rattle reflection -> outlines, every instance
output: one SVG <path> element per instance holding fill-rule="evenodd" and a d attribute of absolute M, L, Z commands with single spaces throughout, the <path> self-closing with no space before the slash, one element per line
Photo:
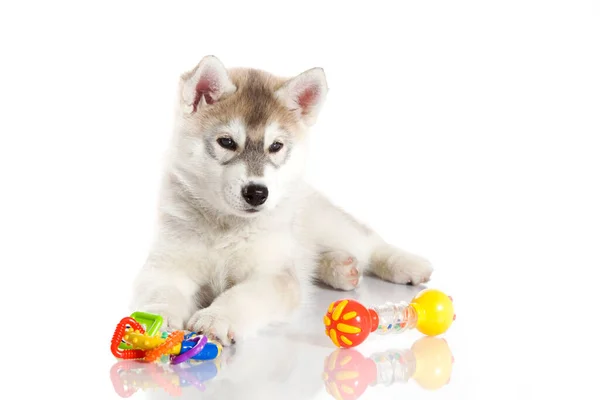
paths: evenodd
<path fill-rule="evenodd" d="M 381 385 L 388 386 L 395 383 L 406 383 L 412 378 L 421 388 L 429 390 L 436 390 L 444 386 L 449 382 L 454 361 L 451 351 L 445 339 L 433 337 L 423 337 L 415 342 L 409 349 L 391 350 L 375 353 L 368 357 L 364 357 L 361 353 L 353 349 L 338 349 L 333 352 L 325 359 L 323 377 L 327 392 L 337 400 L 353 400 L 359 398 L 369 386 Z"/>

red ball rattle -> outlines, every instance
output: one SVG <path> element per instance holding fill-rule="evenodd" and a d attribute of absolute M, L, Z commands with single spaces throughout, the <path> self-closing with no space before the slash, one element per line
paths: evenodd
<path fill-rule="evenodd" d="M 368 308 L 353 299 L 344 299 L 331 303 L 324 318 L 325 333 L 337 347 L 350 348 L 358 345 L 364 341 L 372 331 L 383 334 L 391 332 L 398 333 L 414 328 L 428 336 L 434 336 L 444 333 L 450 326 L 455 318 L 453 303 L 451 297 L 438 290 L 432 289 L 425 289 L 419 293 L 408 303 L 387 303 L 372 308 Z"/>

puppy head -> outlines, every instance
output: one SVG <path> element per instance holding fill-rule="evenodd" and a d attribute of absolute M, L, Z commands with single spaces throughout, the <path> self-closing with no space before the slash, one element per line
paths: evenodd
<path fill-rule="evenodd" d="M 177 169 L 194 195 L 204 200 L 220 212 L 245 217 L 255 216 L 264 210 L 273 209 L 303 174 L 306 151 L 306 134 L 309 127 L 314 124 L 327 93 L 327 85 L 323 70 L 319 68 L 309 70 L 291 79 L 277 77 L 263 71 L 239 68 L 227 70 L 219 60 L 212 56 L 207 56 L 192 70 L 182 75 L 180 82 L 180 90 L 177 135 L 178 140 L 176 157 Z"/>

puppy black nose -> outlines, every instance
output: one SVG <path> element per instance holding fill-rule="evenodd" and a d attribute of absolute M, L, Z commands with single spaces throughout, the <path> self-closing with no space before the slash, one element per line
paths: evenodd
<path fill-rule="evenodd" d="M 242 190 L 242 195 L 248 204 L 254 206 L 258 206 L 263 204 L 267 200 L 268 194 L 268 187 L 261 185 L 252 184 L 245 186 Z"/>

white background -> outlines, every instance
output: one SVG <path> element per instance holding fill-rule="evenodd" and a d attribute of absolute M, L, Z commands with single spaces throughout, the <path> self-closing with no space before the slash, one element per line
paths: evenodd
<path fill-rule="evenodd" d="M 547 393 L 577 393 L 580 398 L 597 398 L 597 308 L 598 247 L 600 243 L 600 143 L 600 4 L 593 1 L 270 2 L 106 2 L 2 2 L 0 9 L 0 210 L 2 307 L 6 321 L 4 336 L 21 335 L 54 343 L 76 326 L 89 330 L 87 343 L 81 338 L 71 356 L 60 356 L 57 348 L 52 359 L 33 362 L 44 371 L 35 385 L 31 373 L 7 363 L 8 374 L 31 392 L 84 390 L 86 397 L 113 397 L 105 378 L 109 368 L 108 339 L 126 307 L 131 280 L 144 261 L 152 234 L 162 158 L 170 133 L 177 77 L 207 54 L 214 54 L 228 66 L 249 66 L 291 76 L 317 65 L 325 69 L 331 92 L 312 136 L 312 158 L 308 179 L 338 203 L 380 231 L 388 240 L 432 259 L 436 269 L 430 286 L 448 289 L 461 307 L 459 317 L 469 343 L 468 364 L 458 376 L 460 398 L 539 398 Z M 69 385 L 61 383 L 72 357 L 87 361 L 85 372 L 70 369 Z M 13 357 L 25 358 L 17 349 Z"/>

